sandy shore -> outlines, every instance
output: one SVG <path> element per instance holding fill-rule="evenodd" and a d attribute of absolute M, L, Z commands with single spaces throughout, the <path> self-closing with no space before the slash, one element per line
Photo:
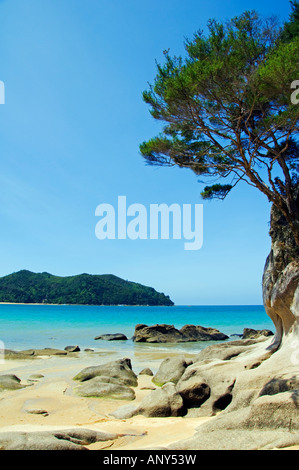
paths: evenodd
<path fill-rule="evenodd" d="M 9 431 L 25 431 L 56 430 L 78 427 L 127 435 L 114 441 L 100 442 L 88 446 L 92 451 L 106 448 L 126 450 L 149 449 L 154 449 L 159 446 L 165 446 L 182 439 L 191 437 L 200 423 L 212 418 L 148 418 L 139 415 L 129 419 L 123 420 L 113 418 L 110 413 L 125 404 L 138 404 L 143 398 L 154 387 L 150 376 L 142 375 L 138 376 L 138 386 L 134 388 L 137 398 L 133 401 L 78 397 L 72 391 L 77 384 L 71 379 L 85 367 L 101 364 L 115 359 L 114 355 L 108 354 L 95 355 L 81 351 L 76 357 L 67 357 L 47 356 L 33 360 L 18 361 L 14 360 L 6 360 L 0 367 L 0 374 L 15 374 L 26 387 L 15 391 L 1 391 L 0 396 L 0 432 Z M 149 358 L 149 353 L 139 354 L 137 358 L 132 358 L 133 369 L 137 374 L 144 367 L 150 366 L 154 372 L 158 369 L 162 359 L 170 353 L 155 351 L 153 357 Z M 40 374 L 44 376 L 33 383 L 29 377 L 34 374 Z M 48 412 L 43 414 L 33 414 L 37 410 Z"/>

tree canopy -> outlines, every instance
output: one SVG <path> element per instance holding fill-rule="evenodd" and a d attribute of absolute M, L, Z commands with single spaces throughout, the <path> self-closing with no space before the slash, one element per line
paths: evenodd
<path fill-rule="evenodd" d="M 155 289 L 136 283 L 124 280 L 114 275 L 96 275 L 84 274 L 65 277 L 55 276 L 48 273 L 35 273 L 25 270 L 20 271 L 0 278 L 0 302 L 27 303 L 68 304 L 93 305 L 161 305 L 172 306 L 173 304 L 169 297 L 162 293 L 158 293 Z"/>
<path fill-rule="evenodd" d="M 155 119 L 163 122 L 162 133 L 140 144 L 140 151 L 149 164 L 185 167 L 190 169 L 206 181 L 206 185 L 201 193 L 204 199 L 223 198 L 242 180 L 260 190 L 284 215 L 299 246 L 299 208 L 298 193 L 299 145 L 297 140 L 299 107 L 291 98 L 293 91 L 292 86 L 298 77 L 299 52 L 298 3 L 293 2 L 289 21 L 281 26 L 275 17 L 261 18 L 256 11 L 247 11 L 225 23 L 213 19 L 208 22 L 208 35 L 199 30 L 191 40 L 185 42 L 186 57 L 171 56 L 169 50 L 164 52 L 165 62 L 157 65 L 157 74 L 154 82 L 143 94 L 143 99 L 150 107 L 150 112 Z"/>

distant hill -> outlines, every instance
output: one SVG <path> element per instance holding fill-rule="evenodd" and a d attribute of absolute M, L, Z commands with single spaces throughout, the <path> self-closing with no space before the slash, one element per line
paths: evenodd
<path fill-rule="evenodd" d="M 0 278 L 0 302 L 23 303 L 71 304 L 92 305 L 134 305 L 169 306 L 174 305 L 170 298 L 162 293 L 158 293 L 155 289 L 134 282 L 126 281 L 114 275 L 94 275 L 84 274 L 66 277 L 55 276 L 46 272 L 40 273 L 34 273 L 27 270 L 20 271 Z"/>

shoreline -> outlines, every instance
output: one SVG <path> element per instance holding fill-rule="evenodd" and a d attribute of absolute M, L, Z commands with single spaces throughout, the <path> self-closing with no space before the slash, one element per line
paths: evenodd
<path fill-rule="evenodd" d="M 169 307 L 180 306 L 178 305 L 148 305 L 140 304 L 142 305 L 133 304 L 135 305 L 125 304 L 66 304 L 44 303 L 29 303 L 7 302 L 0 302 L 0 305 L 26 305 L 35 306 L 33 305 L 40 306 L 65 306 L 96 307 L 156 307 L 154 308 L 161 307 Z"/>
<path fill-rule="evenodd" d="M 100 441 L 87 441 L 81 445 L 89 450 L 159 450 L 185 449 L 184 443 L 193 439 L 204 425 L 203 434 L 205 434 L 207 426 L 218 427 L 218 419 L 227 415 L 221 409 L 212 413 L 200 413 L 201 408 L 190 408 L 191 412 L 182 416 L 174 415 L 147 415 L 142 413 L 126 416 L 122 414 L 113 416 L 113 413 L 125 407 L 138 407 L 144 399 L 148 399 L 150 394 L 162 390 L 161 386 L 153 383 L 151 375 L 139 374 L 143 369 L 149 367 L 154 374 L 159 370 L 163 360 L 171 357 L 170 351 L 139 351 L 130 358 L 133 370 L 137 377 L 138 385 L 129 385 L 134 392 L 134 399 L 107 396 L 101 397 L 79 395 L 76 391 L 77 386 L 82 387 L 82 382 L 74 381 L 74 377 L 84 369 L 113 362 L 119 359 L 120 351 L 117 358 L 105 349 L 101 353 L 82 351 L 65 356 L 47 355 L 32 357 L 25 359 L 8 359 L 0 365 L 0 376 L 11 374 L 19 378 L 23 387 L 16 390 L 2 389 L 0 393 L 0 439 L 6 443 L 9 438 L 13 444 L 21 439 L 22 444 L 35 441 L 43 448 L 46 430 L 48 437 L 52 436 L 52 445 L 56 434 L 100 432 L 112 436 Z M 269 344 L 269 340 L 263 340 L 249 346 L 249 357 L 256 347 L 261 351 Z M 299 450 L 299 442 L 290 440 L 281 448 L 285 450 Z M 203 360 L 202 364 L 213 368 L 218 361 Z M 176 352 L 173 356 L 177 359 L 184 358 L 189 363 L 187 356 Z M 251 437 L 247 436 L 248 442 L 242 441 L 242 446 L 252 447 Z M 230 362 L 226 360 L 220 360 L 220 366 Z M 255 432 L 259 435 L 259 430 L 251 429 L 250 434 Z M 232 450 L 236 449 L 232 435 Z M 190 365 L 197 355 L 192 355 Z M 67 437 L 64 444 L 70 441 Z M 278 448 L 273 444 L 273 450 Z"/>
<path fill-rule="evenodd" d="M 201 325 L 205 328 L 214 328 L 228 336 L 230 341 L 236 335 L 240 337 L 245 328 L 260 330 L 266 329 L 273 330 L 273 323 L 264 311 L 263 306 L 206 306 L 176 306 L 172 308 L 137 306 L 132 307 L 128 306 L 87 306 L 47 304 L 24 304 L 2 304 L 0 315 L 2 330 L 0 339 L 7 349 L 26 350 L 24 349 L 49 347 L 62 349 L 68 345 L 78 345 L 82 351 L 85 348 L 102 348 L 107 346 L 101 341 L 95 341 L 95 337 L 107 334 L 121 333 L 127 337 L 127 341 L 118 342 L 114 341 L 107 341 L 108 349 L 122 350 L 124 354 L 131 354 L 133 349 L 156 348 L 155 343 L 132 343 L 132 338 L 137 325 L 141 323 L 151 326 L 159 324 L 173 326 L 178 330 L 187 325 Z M 207 341 L 191 341 L 174 344 L 165 342 L 164 347 L 170 349 L 177 349 L 179 353 L 184 349 L 191 353 L 193 349 L 197 352 L 208 345 Z M 249 314 L 252 320 L 248 323 Z"/>
<path fill-rule="evenodd" d="M 85 446 L 90 450 L 100 450 L 108 448 L 112 450 L 132 450 L 153 449 L 157 447 L 170 445 L 178 440 L 192 437 L 200 423 L 213 418 L 200 418 L 172 417 L 150 418 L 138 415 L 128 419 L 116 419 L 109 414 L 124 405 L 138 404 L 153 389 L 158 387 L 153 384 L 151 376 L 143 375 L 138 375 L 138 387 L 133 387 L 136 397 L 134 401 L 82 397 L 74 394 L 73 390 L 77 384 L 72 378 L 85 367 L 94 366 L 100 362 L 104 363 L 114 360 L 108 355 L 101 356 L 85 353 L 74 357 L 45 356 L 24 360 L 6 360 L 4 364 L 0 364 L 0 375 L 7 374 L 15 374 L 26 387 L 18 390 L 9 390 L 1 391 L 0 410 L 0 433 L 13 432 L 23 432 L 58 431 L 66 429 L 86 429 L 103 432 L 116 433 L 124 435 L 115 440 L 104 442 L 98 442 Z M 132 358 L 133 368 L 136 374 L 144 367 L 149 366 L 156 372 L 163 358 L 169 357 L 169 353 L 165 352 L 157 358 L 150 360 L 147 354 Z M 30 382 L 30 376 L 40 374 L 44 376 L 34 382 Z M 48 415 L 33 413 L 34 410 L 46 410 Z"/>
<path fill-rule="evenodd" d="M 200 307 L 264 307 L 262 303 L 260 304 L 181 304 L 165 305 L 161 305 L 127 304 L 65 304 L 43 303 L 32 303 L 10 302 L 0 302 L 0 305 L 29 305 L 34 306 L 32 305 L 43 306 L 41 305 L 50 306 L 86 306 L 91 307 L 95 306 L 95 307 L 99 306 L 124 307 L 156 307 L 154 308 L 161 307 L 183 307 L 187 308 Z"/>

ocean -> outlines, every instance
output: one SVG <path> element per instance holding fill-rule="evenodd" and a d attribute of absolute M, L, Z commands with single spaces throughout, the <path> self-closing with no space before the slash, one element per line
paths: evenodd
<path fill-rule="evenodd" d="M 213 342 L 204 342 L 154 345 L 156 344 L 134 343 L 132 339 L 136 324 L 142 323 L 149 325 L 165 323 L 180 328 L 186 324 L 191 324 L 216 328 L 227 335 L 242 334 L 244 327 L 259 329 L 269 329 L 275 332 L 273 323 L 266 314 L 263 306 L 174 306 L 170 307 L 126 306 L 30 305 L 15 305 L 1 304 L 0 309 L 0 338 L 6 349 L 21 350 L 35 348 L 57 348 L 62 349 L 69 345 L 78 345 L 80 349 L 91 348 L 98 350 L 118 351 L 118 353 L 129 356 L 130 352 L 143 349 L 154 348 L 176 350 L 180 353 L 188 352 L 196 353 Z M 123 333 L 128 337 L 128 341 L 113 341 L 93 340 L 96 336 L 108 333 Z M 238 339 L 233 336 L 229 339 Z"/>

